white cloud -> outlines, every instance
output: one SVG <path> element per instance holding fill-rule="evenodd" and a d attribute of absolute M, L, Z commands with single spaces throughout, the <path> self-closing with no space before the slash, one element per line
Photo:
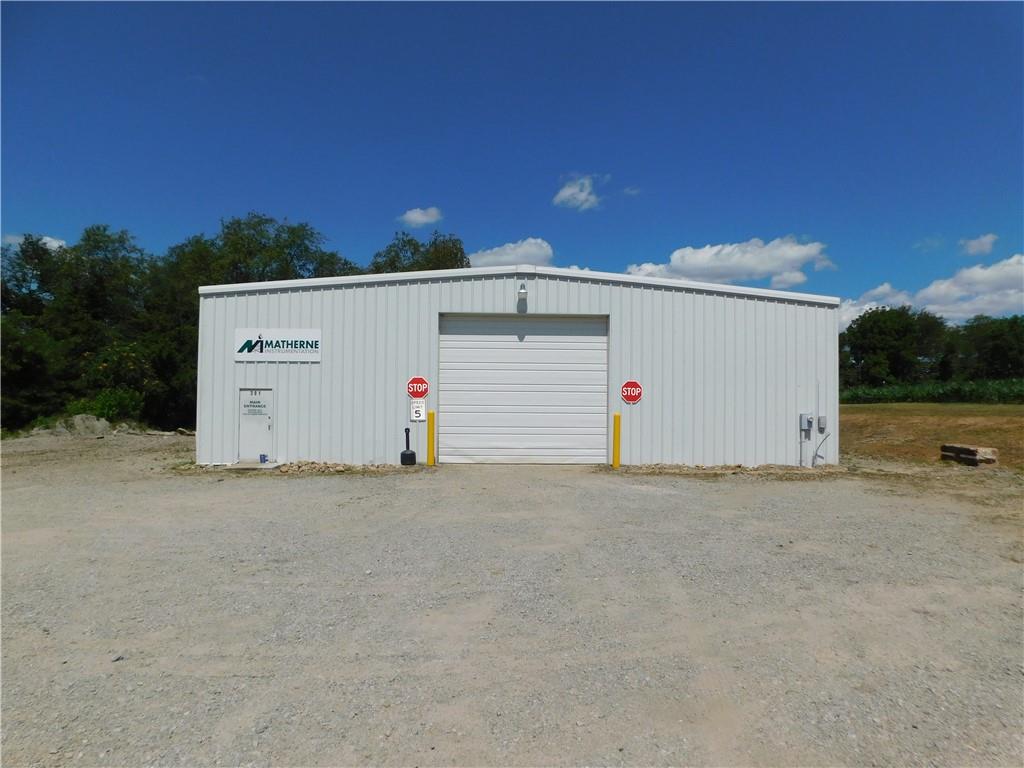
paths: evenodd
<path fill-rule="evenodd" d="M 886 282 L 866 292 L 862 297 L 868 300 L 891 306 L 911 305 L 913 302 L 911 295 L 904 291 L 897 290 L 888 282 Z"/>
<path fill-rule="evenodd" d="M 944 244 L 944 240 L 941 236 L 933 235 L 921 239 L 912 244 L 912 249 L 928 252 L 940 249 Z"/>
<path fill-rule="evenodd" d="M 565 268 L 572 271 L 588 272 L 593 271 L 588 267 L 584 267 L 577 265 L 570 265 Z"/>
<path fill-rule="evenodd" d="M 574 208 L 583 211 L 597 207 L 601 199 L 594 191 L 594 176 L 583 176 L 566 183 L 561 187 L 552 200 L 553 205 Z"/>
<path fill-rule="evenodd" d="M 913 304 L 913 299 L 908 293 L 894 289 L 890 282 L 886 282 L 866 292 L 858 299 L 841 301 L 839 312 L 840 329 L 844 330 L 854 319 L 868 310 L 883 307 L 896 307 Z"/>
<path fill-rule="evenodd" d="M 468 256 L 473 267 L 527 264 L 545 266 L 549 265 L 554 254 L 552 246 L 546 241 L 540 238 L 531 237 L 519 241 L 505 244 L 495 248 L 478 251 Z"/>
<path fill-rule="evenodd" d="M 415 228 L 430 224 L 435 223 L 443 218 L 441 210 L 436 206 L 432 206 L 425 209 L 421 208 L 414 208 L 408 210 L 397 219 L 407 226 Z"/>
<path fill-rule="evenodd" d="M 816 270 L 834 267 L 824 253 L 826 245 L 820 242 L 801 243 L 792 235 L 766 242 L 758 238 L 739 243 L 711 244 L 698 248 L 687 246 L 675 250 L 666 263 L 629 264 L 627 272 L 634 275 L 728 283 L 741 280 L 771 279 L 772 288 L 785 288 L 803 283 L 806 279 L 803 269 L 810 265 Z"/>
<path fill-rule="evenodd" d="M 632 186 L 628 186 L 623 189 L 623 193 L 628 196 L 637 196 L 641 194 L 641 190 L 637 187 Z"/>
<path fill-rule="evenodd" d="M 792 270 L 775 275 L 771 278 L 770 287 L 776 289 L 786 289 L 804 283 L 807 278 L 803 272 L 798 270 Z"/>
<path fill-rule="evenodd" d="M 1024 254 L 1016 254 L 1006 259 L 989 266 L 978 265 L 959 270 L 952 278 L 937 280 L 916 294 L 914 303 L 951 320 L 965 319 L 980 313 L 995 315 L 1024 312 Z"/>
<path fill-rule="evenodd" d="M 67 246 L 66 240 L 43 235 L 39 238 L 44 246 L 52 250 Z M 8 234 L 3 236 L 2 241 L 4 245 L 20 245 L 24 238 L 24 235 L 16 235 Z"/>
<path fill-rule="evenodd" d="M 971 256 L 986 255 L 991 253 L 995 242 L 999 237 L 993 233 L 984 234 L 972 239 L 961 239 L 959 243 L 966 254 Z"/>
<path fill-rule="evenodd" d="M 1024 312 L 1024 254 L 1017 254 L 989 266 L 979 265 L 959 270 L 953 277 L 936 280 L 913 295 L 893 288 L 888 282 L 865 293 L 857 300 L 844 300 L 840 307 L 840 326 L 845 329 L 854 319 L 867 310 L 879 307 L 908 305 L 927 310 L 952 321 L 964 320 L 978 314 L 999 315 Z"/>

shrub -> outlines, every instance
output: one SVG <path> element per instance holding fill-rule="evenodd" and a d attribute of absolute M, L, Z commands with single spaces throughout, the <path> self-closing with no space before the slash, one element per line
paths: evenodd
<path fill-rule="evenodd" d="M 102 389 L 92 397 L 82 398 L 70 402 L 66 409 L 70 415 L 81 414 L 89 414 L 112 421 L 119 420 L 138 420 L 142 409 L 144 398 L 142 393 L 123 387 Z"/>
<path fill-rule="evenodd" d="M 840 399 L 841 403 L 856 404 L 898 402 L 953 402 L 976 403 L 1024 403 L 1024 379 L 1005 379 L 999 380 L 960 381 L 946 382 L 926 382 L 915 384 L 898 384 L 876 387 L 859 386 L 846 389 L 841 392 Z"/>

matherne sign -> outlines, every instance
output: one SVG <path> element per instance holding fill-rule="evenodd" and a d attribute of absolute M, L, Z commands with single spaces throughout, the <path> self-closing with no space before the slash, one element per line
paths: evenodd
<path fill-rule="evenodd" d="M 321 329 L 290 329 L 242 328 L 235 330 L 234 348 L 234 361 L 257 362 L 267 361 L 288 362 L 321 362 Z"/>

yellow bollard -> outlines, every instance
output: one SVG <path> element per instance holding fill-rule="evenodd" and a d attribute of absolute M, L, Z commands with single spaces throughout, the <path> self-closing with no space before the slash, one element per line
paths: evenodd
<path fill-rule="evenodd" d="M 621 432 L 621 413 L 613 413 L 613 435 L 612 458 L 612 468 L 620 468 L 620 454 Z"/>
<path fill-rule="evenodd" d="M 428 466 L 435 466 L 435 411 L 429 410 L 427 413 L 427 451 L 426 462 Z"/>

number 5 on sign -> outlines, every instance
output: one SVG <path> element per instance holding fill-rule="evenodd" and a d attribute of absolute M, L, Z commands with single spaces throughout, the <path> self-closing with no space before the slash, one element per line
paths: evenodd
<path fill-rule="evenodd" d="M 415 422 L 422 422 L 426 420 L 426 403 L 425 399 L 415 399 L 411 401 L 410 414 L 410 421 Z"/>

